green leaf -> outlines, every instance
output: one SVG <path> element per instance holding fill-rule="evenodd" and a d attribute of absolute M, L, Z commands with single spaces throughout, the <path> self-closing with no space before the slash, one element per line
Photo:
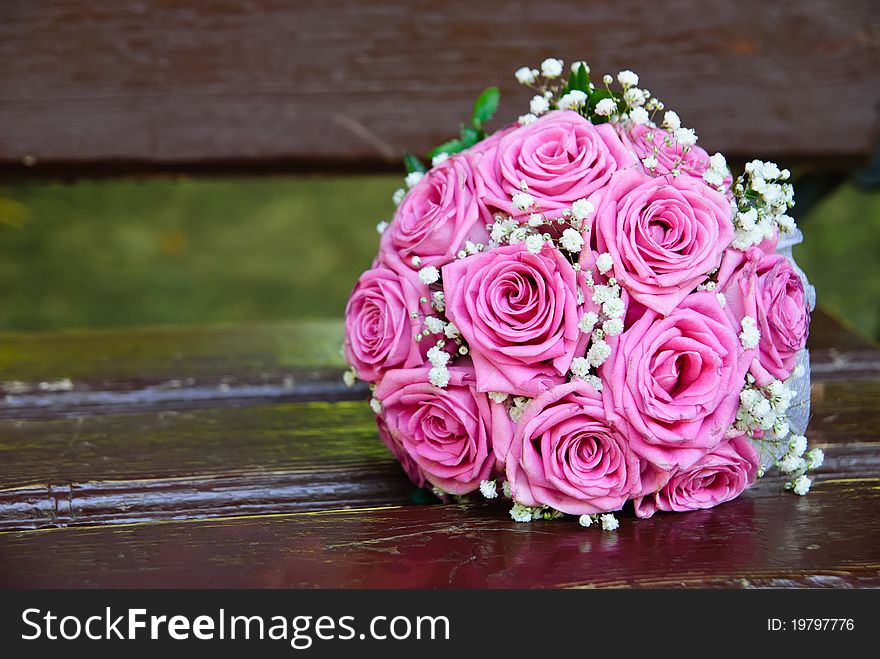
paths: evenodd
<path fill-rule="evenodd" d="M 586 93 L 589 93 L 589 89 L 590 81 L 589 74 L 583 63 L 578 67 L 576 76 L 578 88 L 577 88 Z"/>
<path fill-rule="evenodd" d="M 454 138 L 432 149 L 428 154 L 428 158 L 432 159 L 441 153 L 446 153 L 450 155 L 457 153 L 466 149 L 470 145 L 465 145 L 462 140 L 458 138 Z"/>
<path fill-rule="evenodd" d="M 498 108 L 500 100 L 500 90 L 496 87 L 489 87 L 482 92 L 475 102 L 472 118 L 473 127 L 478 130 L 493 117 Z"/>
<path fill-rule="evenodd" d="M 486 135 L 482 130 L 475 129 L 462 124 L 460 127 L 460 140 L 468 146 L 466 148 L 475 144 Z"/>
<path fill-rule="evenodd" d="M 404 158 L 404 163 L 407 173 L 419 172 L 426 173 L 426 167 L 416 156 L 410 153 L 405 153 Z"/>

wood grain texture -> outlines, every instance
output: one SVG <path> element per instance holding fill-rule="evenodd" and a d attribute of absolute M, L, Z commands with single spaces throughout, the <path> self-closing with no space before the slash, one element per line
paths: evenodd
<path fill-rule="evenodd" d="M 765 482 L 734 501 L 711 510 L 636 520 L 626 514 L 616 534 L 578 527 L 576 520 L 516 524 L 507 518 L 504 505 L 401 507 L 192 522 L 8 533 L 0 534 L 0 587 L 344 587 L 421 588 L 604 587 L 746 587 L 751 586 L 880 587 L 880 480 L 874 479 L 820 479 L 808 497 L 780 494 L 777 483 Z"/>
<path fill-rule="evenodd" d="M 384 446 L 378 441 L 365 387 L 347 389 L 340 381 L 339 370 L 309 369 L 332 353 L 338 361 L 339 324 L 311 323 L 109 332 L 69 332 L 40 335 L 7 335 L 0 351 L 7 374 L 21 379 L 4 381 L 8 393 L 0 408 L 0 529 L 117 524 L 146 520 L 203 518 L 410 502 L 413 490 Z M 880 368 L 874 347 L 819 311 L 814 318 L 811 342 L 814 352 L 813 416 L 810 427 L 811 441 L 828 450 L 828 473 L 836 478 L 879 475 L 880 419 L 873 410 L 880 393 Z M 45 384 L 70 379 L 71 391 L 45 391 Z"/>
<path fill-rule="evenodd" d="M 37 334 L 0 333 L 0 395 L 0 419 L 130 412 L 142 410 L 186 410 L 216 406 L 248 405 L 307 400 L 363 400 L 368 394 L 364 384 L 348 389 L 341 380 L 344 362 L 339 352 L 343 339 L 342 321 L 313 321 L 309 322 L 247 324 L 207 327 L 72 331 Z M 810 344 L 815 379 L 824 381 L 880 378 L 880 354 L 873 345 L 820 309 L 812 317 Z"/>
<path fill-rule="evenodd" d="M 8 0 L 0 5 L 0 165 L 7 174 L 47 171 L 77 175 L 88 171 L 240 168 L 243 163 L 279 169 L 328 163 L 358 167 L 397 162 L 404 150 L 422 152 L 451 136 L 482 88 L 500 82 L 504 98 L 497 125 L 521 115 L 529 94 L 513 82 L 512 70 L 554 54 L 570 60 L 588 57 L 598 75 L 630 67 L 640 73 L 644 84 L 695 128 L 706 146 L 734 157 L 859 157 L 870 149 L 880 95 L 880 19 L 871 0 L 810 0 L 796 3 L 708 0 L 697 7 L 689 0 L 667 0 L 663 6 L 632 0 L 609 3 L 556 0 L 541 2 L 390 0 L 330 0 L 318 3 L 254 0 L 250 2 L 179 0 Z"/>
<path fill-rule="evenodd" d="M 188 412 L 158 412 L 0 421 L 0 529 L 27 528 L 271 513 L 409 502 L 414 490 L 385 446 L 378 439 L 372 412 L 364 402 L 315 402 L 196 410 Z"/>

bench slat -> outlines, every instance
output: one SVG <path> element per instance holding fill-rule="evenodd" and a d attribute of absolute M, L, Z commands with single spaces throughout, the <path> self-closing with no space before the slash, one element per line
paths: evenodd
<path fill-rule="evenodd" d="M 182 412 L 147 412 L 0 421 L 0 529 L 123 523 L 149 520 L 258 514 L 409 502 L 414 490 L 377 436 L 372 413 L 364 401 L 330 403 L 318 402 L 201 409 Z M 843 478 L 880 474 L 877 446 L 880 441 L 880 420 L 872 409 L 880 394 L 880 380 L 830 381 L 814 385 L 813 416 L 808 434 L 813 445 L 827 449 L 826 476 Z"/>
<path fill-rule="evenodd" d="M 597 75 L 629 67 L 639 72 L 652 92 L 676 109 L 709 148 L 744 157 L 857 157 L 869 152 L 880 92 L 875 5 L 869 0 L 812 0 L 795 3 L 768 3 L 761 0 L 706 0 L 696 12 L 691 0 L 665 0 L 662 21 L 655 20 L 656 9 L 636 0 L 600 4 L 558 0 L 514 7 L 500 0 L 470 1 L 333 0 L 317 3 L 258 0 L 246 4 L 125 0 L 11 0 L 0 5 L 0 168 L 7 173 L 94 174 L 162 169 L 218 170 L 311 168 L 322 165 L 362 168 L 397 162 L 405 149 L 421 153 L 450 137 L 483 87 L 499 81 L 505 98 L 501 114 L 507 122 L 523 112 L 529 95 L 512 80 L 513 69 L 553 55 L 589 58 Z"/>
<path fill-rule="evenodd" d="M 880 489 L 875 478 L 820 480 L 807 498 L 779 494 L 773 483 L 762 484 L 736 500 L 715 509 L 638 521 L 625 518 L 616 534 L 581 528 L 573 521 L 537 522 L 527 525 L 510 522 L 501 505 L 401 507 L 178 523 L 159 523 L 98 528 L 0 533 L 0 585 L 7 587 L 485 587 L 609 587 L 880 586 Z"/>
<path fill-rule="evenodd" d="M 71 331 L 38 334 L 0 333 L 0 396 L 0 418 L 30 418 L 61 414 L 78 415 L 145 410 L 182 410 L 208 407 L 309 400 L 362 400 L 368 396 L 364 383 L 348 389 L 342 382 L 344 362 L 339 352 L 343 338 L 342 321 L 290 322 L 183 328 L 158 328 L 137 330 Z M 820 309 L 813 314 L 810 342 L 814 375 L 816 380 L 880 378 L 880 354 L 874 346 Z"/>

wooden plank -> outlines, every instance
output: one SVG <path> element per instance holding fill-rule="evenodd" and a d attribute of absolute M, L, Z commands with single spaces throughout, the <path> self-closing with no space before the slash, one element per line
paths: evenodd
<path fill-rule="evenodd" d="M 820 480 L 808 497 L 777 493 L 777 483 L 763 483 L 736 500 L 712 510 L 637 520 L 625 515 L 617 533 L 581 529 L 574 520 L 517 524 L 508 519 L 503 505 L 397 507 L 343 512 L 328 512 L 183 523 L 159 523 L 113 527 L 0 533 L 0 584 L 4 587 L 319 587 L 393 588 L 548 587 L 697 587 L 800 586 L 825 587 L 880 587 L 880 478 L 873 478 Z"/>
<path fill-rule="evenodd" d="M 245 324 L 208 327 L 70 331 L 36 334 L 0 333 L 0 395 L 0 418 L 27 418 L 61 414 L 77 415 L 144 410 L 169 410 L 302 400 L 362 400 L 368 395 L 364 384 L 348 389 L 341 380 L 344 363 L 339 351 L 343 338 L 342 321 L 312 321 L 308 322 Z M 872 344 L 820 309 L 813 314 L 810 342 L 814 376 L 816 381 L 870 379 L 880 377 L 880 353 Z"/>
<path fill-rule="evenodd" d="M 414 490 L 377 436 L 372 413 L 364 401 L 329 403 L 318 402 L 201 409 L 184 412 L 152 412 L 0 420 L 0 529 L 123 523 L 146 520 L 200 518 L 410 502 Z M 880 471 L 877 447 L 880 440 L 880 418 L 873 410 L 880 393 L 880 380 L 833 381 L 816 383 L 813 395 L 813 415 L 809 430 L 812 445 L 827 449 L 826 475 L 836 478 L 848 478 Z"/>
<path fill-rule="evenodd" d="M 0 420 L 0 529 L 27 528 L 283 512 L 409 502 L 414 489 L 377 435 L 372 412 L 364 402 L 323 403 L 316 402 L 176 412 L 158 412 L 28 420 Z"/>
<path fill-rule="evenodd" d="M 271 402 L 290 400 L 365 398 L 367 389 L 363 385 L 350 389 L 342 384 L 344 362 L 340 353 L 344 331 L 340 320 L 220 325 L 209 327 L 162 327 L 138 329 L 67 331 L 43 333 L 0 333 L 0 395 L 0 418 L 38 416 L 68 412 L 82 414 L 111 409 L 118 411 L 142 409 L 189 409 L 200 406 L 237 404 L 257 400 Z"/>
<path fill-rule="evenodd" d="M 659 20 L 656 6 L 632 0 L 604 4 L 557 0 L 539 3 L 488 1 L 329 0 L 319 3 L 256 0 L 250 3 L 152 0 L 9 0 L 0 6 L 0 165 L 7 174 L 48 173 L 72 175 L 163 169 L 239 170 L 248 163 L 266 170 L 332 164 L 351 168 L 398 162 L 403 150 L 424 151 L 449 137 L 468 113 L 478 91 L 499 82 L 504 95 L 500 121 L 510 121 L 523 112 L 529 95 L 512 80 L 513 69 L 551 55 L 589 59 L 598 75 L 630 67 L 640 73 L 645 84 L 696 129 L 707 148 L 742 157 L 859 157 L 869 151 L 880 92 L 876 6 L 869 0 L 812 0 L 796 3 L 708 0 L 696 12 L 691 0 L 666 0 Z"/>

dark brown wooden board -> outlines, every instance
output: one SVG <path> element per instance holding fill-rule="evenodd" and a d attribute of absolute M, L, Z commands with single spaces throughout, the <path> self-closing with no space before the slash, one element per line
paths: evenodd
<path fill-rule="evenodd" d="M 321 402 L 199 409 L 186 412 L 150 412 L 11 420 L 0 420 L 0 530 L 135 522 L 147 520 L 199 518 L 409 503 L 414 490 L 377 436 L 372 414 L 365 401 Z M 827 449 L 826 476 L 836 478 L 853 478 L 880 475 L 880 416 L 865 413 L 880 396 L 880 381 L 819 381 L 814 386 L 813 417 L 809 432 L 812 445 Z"/>
<path fill-rule="evenodd" d="M 873 479 L 821 479 L 807 498 L 777 492 L 778 483 L 764 483 L 734 501 L 711 510 L 637 520 L 625 515 L 616 534 L 581 528 L 574 519 L 518 524 L 510 520 L 503 505 L 399 507 L 176 523 L 159 523 L 113 527 L 0 533 L 0 587 L 368 587 L 395 588 L 496 587 L 829 587 L 880 587 L 880 481 Z"/>
<path fill-rule="evenodd" d="M 640 73 L 644 85 L 679 113 L 707 148 L 740 157 L 857 158 L 869 152 L 880 98 L 880 31 L 875 3 L 870 0 L 808 0 L 792 3 L 667 0 L 661 6 L 636 0 L 585 3 L 574 0 L 525 1 L 329 0 L 323 2 L 162 0 L 7 0 L 0 5 L 0 165 L 5 173 L 52 173 L 70 175 L 163 169 L 200 170 L 285 169 L 323 165 L 360 168 L 398 162 L 405 149 L 420 153 L 449 138 L 469 115 L 474 98 L 487 85 L 500 84 L 504 96 L 497 126 L 524 113 L 529 94 L 513 81 L 513 69 L 551 56 L 590 60 L 596 76 L 630 67 Z"/>
<path fill-rule="evenodd" d="M 27 418 L 61 414 L 76 415 L 143 410 L 169 410 L 285 401 L 363 399 L 367 394 L 363 384 L 350 390 L 341 380 L 344 364 L 340 351 L 344 335 L 341 321 L 305 322 L 248 324 L 205 327 L 70 331 L 43 333 L 0 333 L 0 418 Z M 813 314 L 810 342 L 814 373 L 823 379 L 880 378 L 880 355 L 874 346 L 820 309 Z"/>
<path fill-rule="evenodd" d="M 364 386 L 350 389 L 341 383 L 340 370 L 309 369 L 327 358 L 339 362 L 340 323 L 308 323 L 126 331 L 72 332 L 30 335 L 7 334 L 0 343 L 5 379 L 4 387 L 13 391 L 0 406 L 0 529 L 117 524 L 146 520 L 203 518 L 409 502 L 414 491 L 377 437 Z M 870 412 L 880 392 L 880 372 L 874 347 L 821 312 L 815 314 L 811 343 L 815 355 L 811 441 L 829 450 L 828 473 L 838 477 L 870 476 L 877 470 L 876 442 L 880 436 L 880 418 Z M 70 378 L 72 391 L 41 391 L 42 384 Z M 288 386 L 292 373 L 309 373 L 313 379 L 298 377 Z"/>

